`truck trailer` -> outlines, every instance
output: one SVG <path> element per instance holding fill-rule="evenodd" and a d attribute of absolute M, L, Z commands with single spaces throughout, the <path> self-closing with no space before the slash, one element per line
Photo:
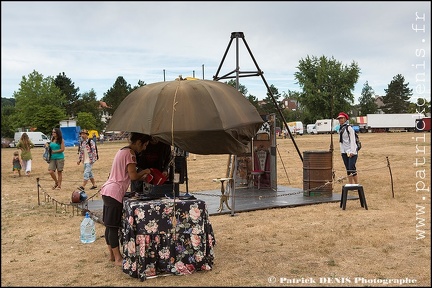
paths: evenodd
<path fill-rule="evenodd" d="M 421 114 L 407 113 L 400 113 L 398 114 L 367 114 L 367 122 L 368 132 L 414 132 L 415 128 L 416 119 L 421 119 L 425 116 Z"/>
<path fill-rule="evenodd" d="M 367 125 L 367 116 L 357 116 L 356 119 L 356 124 L 357 124 L 359 128 L 359 132 L 364 133 L 368 132 Z"/>

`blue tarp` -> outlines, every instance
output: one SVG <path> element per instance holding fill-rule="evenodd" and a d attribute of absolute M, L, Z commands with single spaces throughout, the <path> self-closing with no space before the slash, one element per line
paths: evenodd
<path fill-rule="evenodd" d="M 79 144 L 79 134 L 80 130 L 81 130 L 79 126 L 75 126 L 71 127 L 60 127 L 60 129 L 62 133 L 63 138 L 65 142 L 65 146 L 68 147 L 78 146 Z"/>

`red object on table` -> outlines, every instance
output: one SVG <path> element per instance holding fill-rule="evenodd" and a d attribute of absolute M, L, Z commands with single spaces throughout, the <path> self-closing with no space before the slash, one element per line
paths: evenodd
<path fill-rule="evenodd" d="M 159 170 L 155 168 L 150 168 L 151 172 L 151 174 L 153 177 L 153 179 L 148 183 L 150 183 L 157 186 L 160 185 L 164 184 L 167 179 L 167 176 L 166 176 Z"/>

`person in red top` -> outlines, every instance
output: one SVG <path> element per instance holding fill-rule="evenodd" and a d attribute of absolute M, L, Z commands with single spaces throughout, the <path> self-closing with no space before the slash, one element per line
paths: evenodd
<path fill-rule="evenodd" d="M 123 259 L 119 249 L 119 229 L 121 226 L 123 203 L 123 199 L 131 183 L 131 180 L 143 180 L 151 173 L 150 169 L 145 169 L 139 172 L 137 170 L 137 164 L 136 155 L 142 151 L 145 150 L 151 138 L 149 135 L 132 132 L 130 135 L 130 144 L 116 152 L 108 179 L 101 187 L 100 193 L 103 201 L 103 220 L 105 227 L 105 239 L 110 255 L 110 259 L 116 266 L 122 266 Z"/>

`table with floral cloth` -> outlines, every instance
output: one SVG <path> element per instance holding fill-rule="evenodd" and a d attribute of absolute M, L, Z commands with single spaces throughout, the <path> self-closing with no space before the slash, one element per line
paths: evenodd
<path fill-rule="evenodd" d="M 209 218 L 207 207 L 204 201 L 196 199 L 191 200 L 167 199 L 144 201 L 131 198 L 125 198 L 123 206 L 122 233 L 123 257 L 123 272 L 134 278 L 138 278 L 143 281 L 150 277 L 152 278 L 158 275 L 170 273 L 176 275 L 190 274 L 196 271 L 213 269 L 215 238 Z"/>

